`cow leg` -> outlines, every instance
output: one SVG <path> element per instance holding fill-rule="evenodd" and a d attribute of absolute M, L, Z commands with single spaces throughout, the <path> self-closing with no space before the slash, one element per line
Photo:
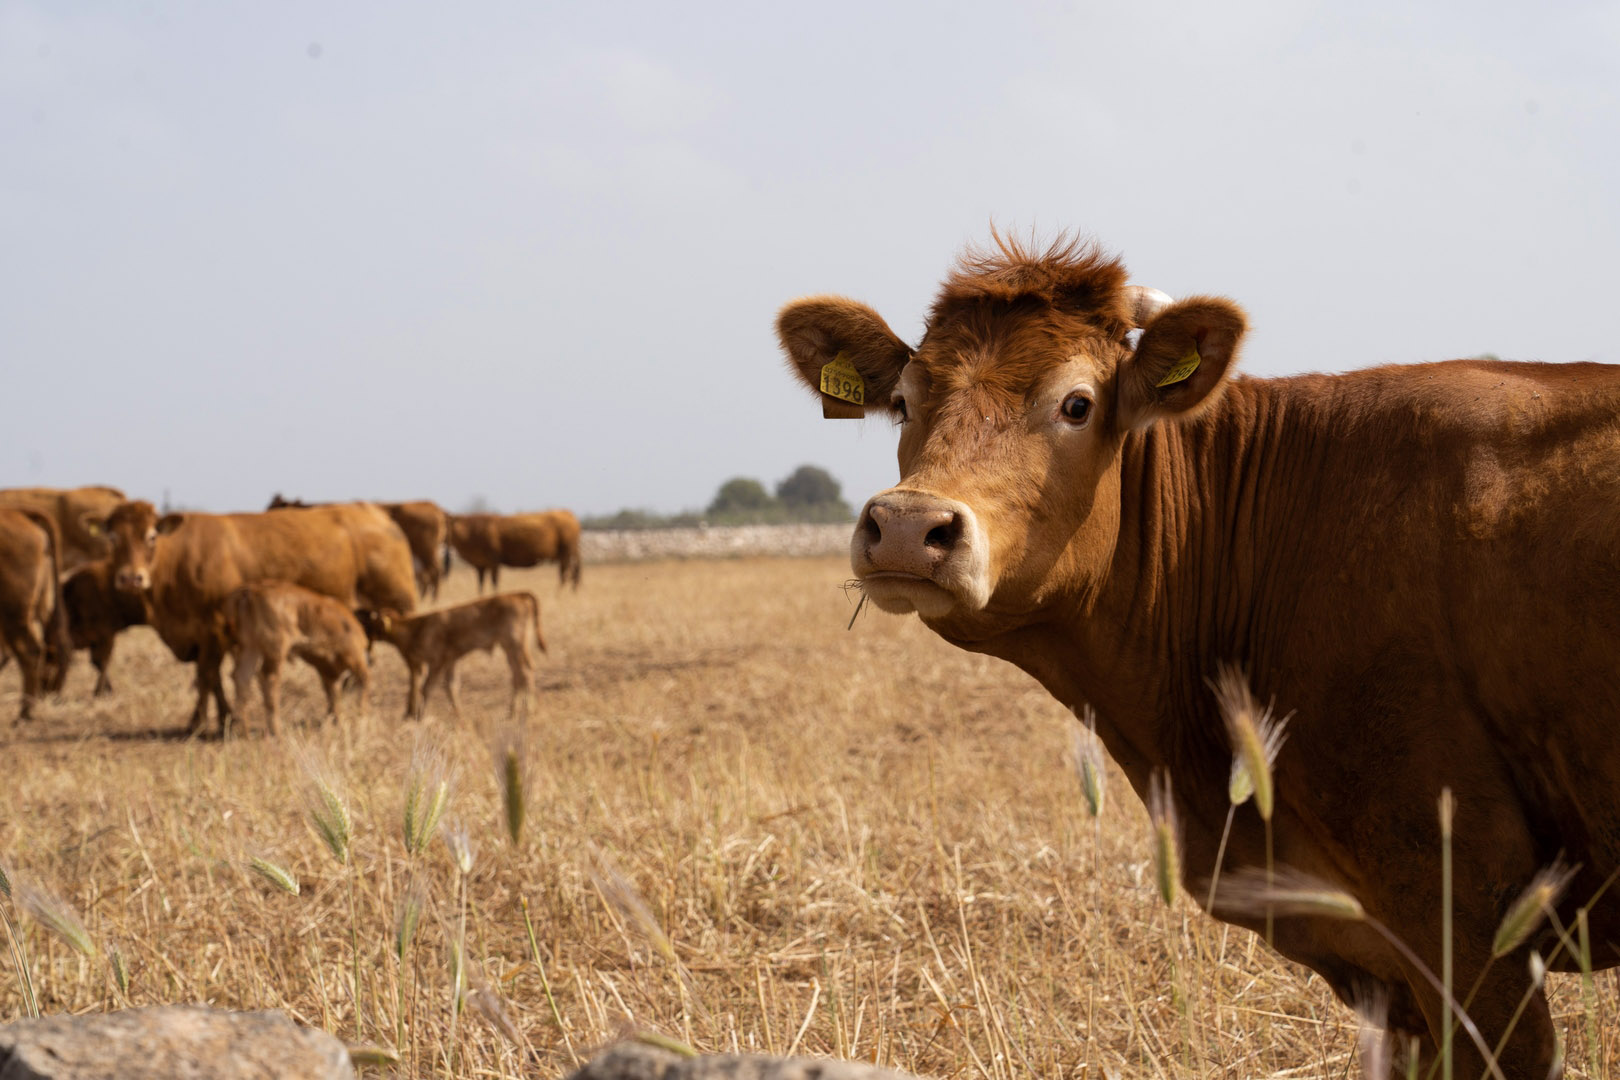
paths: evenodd
<path fill-rule="evenodd" d="M 490 568 L 491 592 L 499 592 L 499 582 L 500 564 L 498 563 Z"/>
<path fill-rule="evenodd" d="M 361 717 L 369 716 L 370 709 L 370 672 L 363 654 L 357 651 L 346 659 L 346 664 L 358 689 L 358 710 Z"/>
<path fill-rule="evenodd" d="M 325 719 L 335 723 L 339 721 L 339 688 L 338 681 L 342 673 L 342 669 L 336 665 L 321 664 L 317 669 L 321 679 L 323 690 L 327 699 L 328 709 Z"/>
<path fill-rule="evenodd" d="M 422 704 L 425 691 L 424 681 L 421 677 L 422 669 L 420 664 L 412 662 L 408 664 L 408 681 L 409 685 L 405 716 L 405 720 L 421 719 L 422 713 Z"/>
<path fill-rule="evenodd" d="M 108 669 L 116 642 L 115 638 L 110 637 L 93 643 L 90 650 L 92 663 L 98 675 L 92 696 L 98 697 L 113 693 L 113 689 L 108 673 Z"/>
<path fill-rule="evenodd" d="M 22 694 L 18 721 L 32 720 L 32 708 L 40 688 L 45 651 L 43 642 L 36 639 L 30 626 L 24 621 L 12 619 L 7 621 L 0 631 L 6 646 L 17 659 L 22 680 Z"/>
<path fill-rule="evenodd" d="M 200 732 L 207 719 L 207 703 L 211 693 L 214 698 L 218 709 L 221 737 L 226 736 L 232 714 L 231 707 L 226 699 L 221 671 L 223 656 L 222 644 L 210 636 L 199 644 L 195 662 L 197 699 L 187 733 L 194 735 Z"/>
<path fill-rule="evenodd" d="M 456 692 L 457 677 L 456 670 L 456 660 L 452 660 L 444 666 L 442 680 L 445 694 L 450 706 L 452 718 L 459 723 L 461 717 Z"/>

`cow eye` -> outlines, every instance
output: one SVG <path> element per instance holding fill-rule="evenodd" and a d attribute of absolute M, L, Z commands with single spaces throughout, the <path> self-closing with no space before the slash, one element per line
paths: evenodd
<path fill-rule="evenodd" d="M 1068 395 L 1063 401 L 1060 407 L 1060 411 L 1064 419 L 1070 423 L 1077 426 L 1083 425 L 1088 422 L 1092 406 L 1092 399 L 1085 394 L 1077 391 Z"/>
<path fill-rule="evenodd" d="M 897 423 L 904 423 L 909 421 L 910 417 L 904 397 L 898 394 L 891 396 L 891 408 L 898 413 L 898 418 Z"/>
<path fill-rule="evenodd" d="M 145 538 L 145 542 L 148 547 L 154 546 L 158 535 L 155 529 L 148 532 Z"/>

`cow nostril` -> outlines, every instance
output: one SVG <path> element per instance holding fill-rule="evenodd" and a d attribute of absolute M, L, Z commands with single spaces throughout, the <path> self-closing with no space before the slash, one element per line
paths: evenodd
<path fill-rule="evenodd" d="M 948 551 L 956 545 L 961 535 L 960 517 L 953 513 L 948 521 L 929 530 L 924 538 L 925 546 Z"/>
<path fill-rule="evenodd" d="M 880 526 L 872 514 L 868 513 L 863 520 L 862 525 L 868 543 L 875 546 L 882 540 L 882 532 Z"/>

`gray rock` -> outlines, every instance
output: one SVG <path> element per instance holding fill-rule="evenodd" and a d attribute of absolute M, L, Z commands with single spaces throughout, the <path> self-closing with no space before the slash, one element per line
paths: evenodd
<path fill-rule="evenodd" d="M 328 1033 L 298 1026 L 280 1011 L 226 1012 L 199 1006 L 160 1006 L 80 1016 L 52 1016 L 0 1026 L 0 1080 L 253 1080 L 296 1077 L 311 1080 L 351 1080 L 355 1075 L 344 1043 Z"/>
<path fill-rule="evenodd" d="M 909 1075 L 863 1063 L 813 1058 L 782 1058 L 763 1056 L 711 1055 L 688 1058 L 662 1048 L 635 1042 L 623 1042 L 606 1050 L 573 1074 L 570 1080 L 915 1080 Z"/>

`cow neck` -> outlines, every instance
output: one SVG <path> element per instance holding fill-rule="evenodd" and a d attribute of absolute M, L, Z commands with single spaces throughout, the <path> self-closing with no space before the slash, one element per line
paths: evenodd
<path fill-rule="evenodd" d="M 1207 681 L 1224 662 L 1262 676 L 1275 667 L 1297 593 L 1278 583 L 1296 580 L 1302 545 L 1286 511 L 1301 504 L 1295 490 L 1310 477 L 1315 448 L 1280 382 L 1241 379 L 1198 417 L 1178 424 L 1161 423 L 1126 438 L 1120 450 L 1119 535 L 1105 579 L 1057 600 L 1040 621 L 1010 632 L 982 647 L 1021 666 L 1070 707 L 1094 706 L 1103 742 L 1141 795 L 1154 768 L 1170 769 L 1181 799 L 1224 813 L 1230 749 Z"/>

